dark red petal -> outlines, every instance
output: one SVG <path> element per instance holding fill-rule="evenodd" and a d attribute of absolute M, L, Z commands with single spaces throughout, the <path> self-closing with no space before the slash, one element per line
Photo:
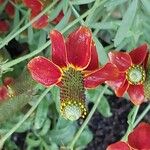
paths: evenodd
<path fill-rule="evenodd" d="M 98 71 L 93 72 L 90 74 L 86 76 L 85 76 L 84 80 L 84 84 L 86 88 L 93 88 L 97 86 L 106 81 L 115 80 L 118 78 L 118 70 L 116 66 L 110 63 L 107 63 L 104 67 L 97 70 Z"/>
<path fill-rule="evenodd" d="M 13 17 L 15 14 L 15 9 L 13 5 L 9 2 L 8 2 L 5 8 L 5 11 L 9 17 Z"/>
<path fill-rule="evenodd" d="M 125 73 L 119 73 L 118 77 L 115 81 L 111 81 L 105 82 L 115 90 L 123 86 L 126 80 Z"/>
<path fill-rule="evenodd" d="M 108 146 L 106 150 L 130 150 L 130 148 L 127 143 L 120 141 L 118 142 L 117 142 Z"/>
<path fill-rule="evenodd" d="M 36 29 L 42 29 L 46 27 L 47 25 L 48 27 L 48 16 L 45 14 L 43 15 L 36 21 L 31 25 Z M 36 12 L 32 11 L 31 14 L 30 20 L 31 18 L 31 20 L 38 15 Z"/>
<path fill-rule="evenodd" d="M 0 4 L 2 4 L 4 1 L 5 0 L 0 0 Z"/>
<path fill-rule="evenodd" d="M 81 27 L 73 32 L 69 35 L 66 43 L 67 55 L 68 61 L 69 63 L 75 65 L 73 66 L 77 67 L 82 70 L 86 68 L 89 64 L 91 59 L 91 50 L 92 34 L 89 28 L 85 27 L 86 26 L 81 26 Z"/>
<path fill-rule="evenodd" d="M 145 60 L 148 53 L 147 45 L 145 44 L 142 45 L 137 48 L 136 48 L 129 53 L 130 57 L 131 55 L 132 63 L 135 64 L 139 64 L 143 63 L 144 59 Z"/>
<path fill-rule="evenodd" d="M 28 64 L 28 68 L 31 74 L 33 79 L 42 84 L 46 86 L 49 86 L 55 84 L 61 80 L 61 71 L 59 67 L 55 65 L 52 61 L 48 60 L 48 59 L 41 56 L 37 57 L 36 57 L 31 60 Z"/>
<path fill-rule="evenodd" d="M 62 10 L 55 19 L 51 21 L 53 24 L 58 24 L 64 16 L 64 14 Z"/>
<path fill-rule="evenodd" d="M 65 41 L 62 34 L 59 32 L 55 30 L 54 30 L 50 33 L 50 37 L 52 45 L 51 48 L 52 46 L 52 61 L 56 64 L 61 67 L 63 67 L 67 65 L 66 62 L 67 64 L 67 57 L 66 50 Z"/>
<path fill-rule="evenodd" d="M 143 123 L 141 123 L 135 128 L 133 132 L 129 134 L 128 138 L 128 142 L 130 146 L 136 149 L 141 150 L 150 150 L 150 141 L 149 143 L 150 139 L 150 124 L 142 122 Z"/>
<path fill-rule="evenodd" d="M 5 86 L 1 86 L 0 89 L 0 101 L 4 100 L 8 98 L 8 91 L 6 87 Z"/>
<path fill-rule="evenodd" d="M 143 101 L 144 103 L 144 92 L 143 85 L 130 85 L 128 89 L 128 93 L 131 99 L 132 103 L 136 104 L 134 105 L 140 105 Z"/>
<path fill-rule="evenodd" d="M 122 84 L 124 85 L 119 88 L 115 90 L 115 92 L 116 96 L 121 97 L 122 97 L 127 90 L 129 86 L 129 84 L 127 80 L 126 79 L 124 84 Z"/>
<path fill-rule="evenodd" d="M 3 33 L 8 32 L 9 28 L 9 25 L 7 21 L 4 21 L 0 20 L 0 33 Z"/>
<path fill-rule="evenodd" d="M 109 52 L 108 56 L 109 55 L 110 62 L 114 64 L 118 67 L 119 71 L 124 72 L 130 67 L 132 63 L 131 58 L 129 54 L 125 52 Z"/>
<path fill-rule="evenodd" d="M 37 13 L 41 12 L 43 8 L 43 3 L 42 5 L 41 1 L 37 0 L 23 0 L 23 2 L 28 8 L 33 9 L 31 10 Z"/>
<path fill-rule="evenodd" d="M 93 71 L 99 68 L 98 54 L 97 53 L 96 47 L 94 41 L 92 41 L 91 52 L 91 59 L 90 63 L 86 69 L 85 70 L 89 71 Z"/>

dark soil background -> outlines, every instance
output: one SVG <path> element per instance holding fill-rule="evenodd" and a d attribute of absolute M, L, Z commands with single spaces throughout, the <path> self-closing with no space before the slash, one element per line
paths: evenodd
<path fill-rule="evenodd" d="M 96 111 L 93 116 L 89 124 L 89 127 L 92 132 L 93 132 L 93 137 L 94 135 L 92 142 L 90 142 L 85 150 L 106 150 L 107 146 L 111 144 L 112 143 L 119 141 L 122 138 L 126 131 L 128 126 L 127 122 L 127 118 L 128 114 L 133 106 L 130 102 L 122 98 L 118 98 L 115 96 L 109 96 L 108 99 L 108 101 L 111 107 L 112 116 L 108 118 L 104 118 L 100 113 Z M 143 121 L 150 122 L 150 111 L 145 117 L 143 120 Z M 141 109 L 140 107 L 139 114 L 143 111 L 146 106 L 146 104 L 142 104 Z M 93 104 L 91 104 L 90 103 L 89 108 L 91 108 Z"/>

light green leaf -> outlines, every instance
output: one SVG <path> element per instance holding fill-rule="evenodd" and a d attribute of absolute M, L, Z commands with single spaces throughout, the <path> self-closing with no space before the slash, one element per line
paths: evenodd
<path fill-rule="evenodd" d="M 103 96 L 97 108 L 100 113 L 105 117 L 110 117 L 112 114 L 110 110 L 110 106 L 106 98 L 106 97 Z"/>
<path fill-rule="evenodd" d="M 116 47 L 123 41 L 131 27 L 133 23 L 135 15 L 136 15 L 137 7 L 138 7 L 137 3 L 138 5 L 138 0 L 133 0 L 131 4 L 129 6 L 125 14 L 124 14 L 122 22 L 119 28 L 115 37 L 114 42 L 115 47 Z"/>
<path fill-rule="evenodd" d="M 73 0 L 72 3 L 73 4 L 77 5 L 88 4 L 95 1 L 96 0 Z"/>
<path fill-rule="evenodd" d="M 150 13 L 150 0 L 141 0 L 142 3 L 147 12 Z"/>
<path fill-rule="evenodd" d="M 96 46 L 98 54 L 99 59 L 101 64 L 105 64 L 107 62 L 108 58 L 107 54 L 105 50 L 102 45 L 97 38 L 98 37 L 94 37 L 94 39 Z"/>

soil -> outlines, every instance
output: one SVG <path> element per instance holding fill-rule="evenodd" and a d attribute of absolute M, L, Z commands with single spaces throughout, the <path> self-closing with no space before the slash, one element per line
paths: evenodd
<path fill-rule="evenodd" d="M 108 101 L 111 107 L 112 116 L 108 118 L 104 118 L 100 113 L 96 111 L 91 120 L 89 124 L 89 127 L 90 129 L 93 133 L 93 140 L 88 144 L 86 149 L 84 150 L 106 150 L 107 146 L 111 144 L 112 143 L 119 141 L 122 138 L 126 131 L 128 126 L 127 121 L 127 117 L 133 105 L 128 101 L 122 98 L 118 98 L 115 96 L 109 96 L 108 99 Z M 150 111 L 145 117 L 143 120 L 150 123 Z M 140 107 L 139 114 L 145 108 L 146 104 L 142 104 L 142 106 Z M 89 107 L 91 108 L 93 104 L 90 104 Z"/>

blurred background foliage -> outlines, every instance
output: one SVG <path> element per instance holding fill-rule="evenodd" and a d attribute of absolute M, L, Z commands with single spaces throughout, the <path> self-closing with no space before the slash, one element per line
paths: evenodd
<path fill-rule="evenodd" d="M 107 54 L 111 49 L 129 51 L 133 48 L 143 43 L 147 43 L 150 44 L 150 1 L 148 0 L 62 0 L 51 9 L 48 11 L 49 17 L 49 24 L 45 29 L 37 30 L 30 26 L 10 41 L 3 47 L 4 41 L 11 39 L 12 35 L 18 31 L 29 22 L 29 10 L 21 3 L 17 3 L 17 4 L 10 0 L 10 1 L 15 7 L 15 14 L 14 18 L 9 20 L 10 26 L 9 32 L 5 34 L 0 34 L 0 45 L 1 49 L 0 54 L 1 67 L 5 63 L 7 64 L 6 60 L 12 62 L 10 61 L 16 60 L 41 48 L 49 39 L 48 34 L 52 29 L 56 29 L 62 32 L 66 35 L 82 24 L 91 28 L 98 52 L 100 64 L 105 64 L 107 60 Z M 67 145 L 72 141 L 77 131 L 83 122 L 83 119 L 76 122 L 72 122 L 65 120 L 59 116 L 59 90 L 57 87 L 53 87 L 50 91 L 39 104 L 37 108 L 23 124 L 6 141 L 4 147 L 5 150 L 32 150 L 36 149 L 43 150 L 55 150 L 60 149 L 65 150 Z M 16 123 L 20 121 L 20 120 L 32 106 L 34 106 L 37 100 L 45 88 L 38 84 L 31 87 L 31 89 L 36 91 L 33 96 L 28 97 L 29 85 L 33 85 L 31 80 L 26 86 L 23 86 L 25 78 L 17 81 L 21 74 L 29 59 L 22 59 L 25 61 L 18 61 L 22 63 L 15 63 L 11 67 L 6 69 L 1 76 L 1 84 L 6 76 L 12 76 L 16 81 L 17 86 L 23 88 L 23 92 L 16 95 L 11 99 L 4 103 L 0 103 L 0 111 L 6 113 L 6 118 L 1 120 L 0 125 L 0 136 L 2 137 L 11 130 Z M 112 115 L 108 100 L 107 100 L 106 95 L 111 95 L 114 93 L 108 88 L 107 88 L 97 109 L 104 117 L 109 117 Z M 85 148 L 87 144 L 91 141 L 93 136 L 87 125 L 75 145 L 75 150 L 81 150 Z M 103 88 L 103 85 L 95 89 L 86 91 L 87 103 L 91 102 L 95 103 L 96 99 Z M 18 108 L 12 111 L 10 107 L 2 107 L 4 106 L 13 105 L 8 103 L 18 101 L 16 100 L 26 101 L 27 105 L 22 109 L 18 102 L 14 105 Z M 56 25 L 50 22 L 61 12 L 63 10 L 64 16 L 59 23 Z M 43 55 L 49 58 L 50 52 L 50 47 L 45 48 L 37 55 Z M 0 4 L 0 18 L 3 19 L 4 13 L 4 5 Z M 16 91 L 20 90 L 12 86 Z M 1 112 L 0 116 L 4 115 Z"/>

